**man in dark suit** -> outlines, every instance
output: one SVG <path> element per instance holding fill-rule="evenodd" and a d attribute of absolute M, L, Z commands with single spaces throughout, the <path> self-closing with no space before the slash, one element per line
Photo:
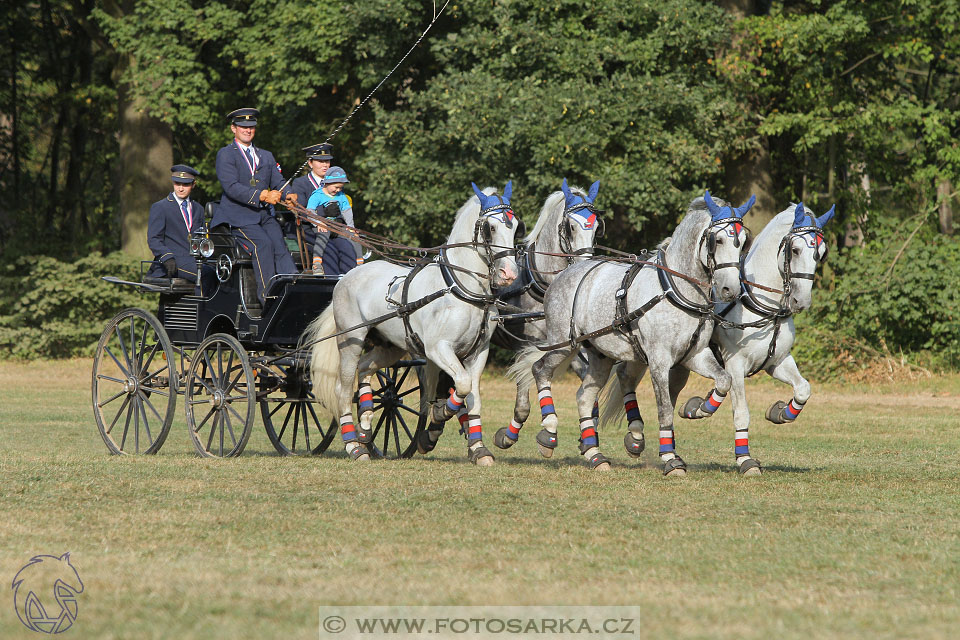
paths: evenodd
<path fill-rule="evenodd" d="M 253 143 L 259 111 L 251 107 L 232 111 L 228 116 L 235 141 L 218 151 L 216 159 L 217 176 L 224 192 L 211 225 L 228 224 L 239 244 L 252 255 L 258 299 L 263 303 L 272 278 L 276 274 L 296 273 L 296 268 L 283 239 L 283 235 L 273 208 L 283 198 L 295 203 L 297 197 L 291 191 L 285 194 L 279 190 L 284 182 L 279 165 L 270 151 L 253 147 Z"/>
<path fill-rule="evenodd" d="M 321 143 L 304 148 L 310 170 L 308 174 L 294 179 L 291 184 L 291 190 L 297 197 L 297 202 L 305 206 L 311 195 L 319 188 L 325 174 L 331 165 L 333 157 L 333 145 L 328 143 Z M 308 223 L 301 223 L 301 229 L 305 250 L 310 251 L 315 245 L 317 232 L 316 228 Z M 292 220 L 284 226 L 285 237 L 296 239 L 296 221 Z M 310 261 L 305 258 L 304 267 L 309 269 Z"/>
<path fill-rule="evenodd" d="M 196 260 L 190 253 L 190 235 L 203 225 L 203 208 L 189 198 L 198 172 L 187 165 L 175 165 L 171 168 L 173 187 L 173 191 L 163 199 L 153 204 L 149 210 L 148 231 L 148 245 L 154 256 L 154 262 L 147 276 L 160 277 L 181 278 L 196 283 L 198 279 L 198 266 Z"/>

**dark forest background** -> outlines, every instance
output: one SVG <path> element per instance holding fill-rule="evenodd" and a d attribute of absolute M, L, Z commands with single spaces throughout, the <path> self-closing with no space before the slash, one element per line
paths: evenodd
<path fill-rule="evenodd" d="M 801 317 L 800 353 L 824 374 L 868 366 L 879 359 L 914 368 L 954 369 L 960 366 L 960 246 L 952 234 L 960 173 L 960 1 L 859 0 L 794 2 L 657 0 L 487 0 L 450 3 L 423 43 L 334 139 L 337 163 L 347 170 L 359 226 L 415 244 L 435 244 L 445 235 L 451 215 L 470 194 L 469 182 L 500 185 L 512 178 L 517 211 L 530 221 L 564 176 L 575 185 L 601 180 L 600 204 L 607 212 L 607 242 L 628 251 L 652 245 L 672 230 L 688 202 L 706 189 L 738 204 L 755 193 L 759 200 L 747 223 L 755 231 L 790 203 L 802 201 L 820 215 L 835 203 L 839 214 L 827 229 L 833 251 L 818 283 L 814 308 Z M 232 140 L 224 114 L 243 105 L 261 109 L 256 144 L 273 151 L 288 178 L 303 164 L 302 146 L 323 141 L 396 63 L 431 21 L 436 5 L 422 0 L 359 0 L 329 3 L 300 0 L 205 1 L 201 0 L 45 0 L 1 5 L 4 50 L 0 62 L 0 355 L 27 357 L 87 354 L 105 319 L 127 303 L 154 308 L 154 299 L 108 288 L 98 276 L 134 274 L 147 254 L 145 234 L 148 206 L 169 192 L 169 166 L 188 163 L 202 172 L 194 195 L 200 202 L 220 198 L 213 165 L 217 148 Z"/>

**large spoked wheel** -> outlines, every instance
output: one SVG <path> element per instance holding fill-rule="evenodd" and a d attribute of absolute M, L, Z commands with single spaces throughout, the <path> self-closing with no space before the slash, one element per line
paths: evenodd
<path fill-rule="evenodd" d="M 253 373 L 246 351 L 236 338 L 226 334 L 213 334 L 201 342 L 193 356 L 185 382 L 185 392 L 186 416 L 191 438 L 199 455 L 206 457 L 232 457 L 240 455 L 246 445 L 252 431 L 256 401 L 256 392 Z"/>
<path fill-rule="evenodd" d="M 309 382 L 304 378 L 302 369 L 297 365 L 278 368 L 280 372 L 258 370 L 260 386 L 260 411 L 267 435 L 276 450 L 283 455 L 318 455 L 324 452 L 337 434 L 338 424 L 336 419 L 326 420 L 309 388 Z"/>
<path fill-rule="evenodd" d="M 178 379 L 174 351 L 169 338 L 160 321 L 150 312 L 136 307 L 121 312 L 108 323 L 99 340 L 94 361 L 92 379 L 92 398 L 94 412 L 99 431 L 108 449 L 115 454 L 154 454 L 161 448 L 169 432 L 175 410 Z"/>
<path fill-rule="evenodd" d="M 418 433 L 427 427 L 428 412 L 420 412 L 420 397 L 422 392 L 423 360 L 417 360 L 398 362 L 392 366 L 377 371 L 371 383 L 373 393 L 374 413 L 372 422 L 373 434 L 371 453 L 389 458 L 409 458 L 417 451 L 416 442 Z"/>

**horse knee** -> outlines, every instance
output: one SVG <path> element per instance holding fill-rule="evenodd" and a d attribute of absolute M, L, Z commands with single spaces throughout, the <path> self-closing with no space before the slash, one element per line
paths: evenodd
<path fill-rule="evenodd" d="M 724 370 L 715 380 L 715 388 L 720 395 L 725 395 L 731 390 L 733 377 Z"/>
<path fill-rule="evenodd" d="M 794 386 L 794 396 L 799 403 L 804 404 L 808 401 L 811 395 L 811 385 L 806 379 L 802 379 Z"/>

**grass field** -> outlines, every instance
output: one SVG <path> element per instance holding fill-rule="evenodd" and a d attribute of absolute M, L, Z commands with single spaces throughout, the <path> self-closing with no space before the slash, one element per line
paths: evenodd
<path fill-rule="evenodd" d="M 276 457 L 258 421 L 246 452 L 239 460 L 200 460 L 193 455 L 181 409 L 162 453 L 149 458 L 110 457 L 97 432 L 89 400 L 89 360 L 0 365 L 0 583 L 0 638 L 37 637 L 15 617 L 11 580 L 32 555 L 69 553 L 85 585 L 75 626 L 63 635 L 80 638 L 317 638 L 319 605 L 410 604 L 478 605 L 505 604 L 629 605 L 643 622 L 636 637 L 713 638 L 952 638 L 960 624 L 960 377 L 866 387 L 814 385 L 814 396 L 796 424 L 775 426 L 762 419 L 774 399 L 789 400 L 789 390 L 769 380 L 749 383 L 752 452 L 766 467 L 762 478 L 741 478 L 734 472 L 729 401 L 710 421 L 678 422 L 678 449 L 691 469 L 685 480 L 664 479 L 652 450 L 639 462 L 629 460 L 621 445 L 623 430 L 601 432 L 601 442 L 616 469 L 603 475 L 584 469 L 576 455 L 574 385 L 570 379 L 554 387 L 561 423 L 559 456 L 545 461 L 536 453 L 534 420 L 513 449 L 498 453 L 497 466 L 483 470 L 466 463 L 463 443 L 451 425 L 434 455 L 398 462 L 350 463 L 338 451 L 307 460 Z M 486 440 L 510 418 L 512 391 L 506 381 L 491 374 L 484 380 Z M 655 438 L 653 395 L 646 381 L 639 396 L 650 442 Z M 698 379 L 690 390 L 707 391 L 709 383 Z"/>

